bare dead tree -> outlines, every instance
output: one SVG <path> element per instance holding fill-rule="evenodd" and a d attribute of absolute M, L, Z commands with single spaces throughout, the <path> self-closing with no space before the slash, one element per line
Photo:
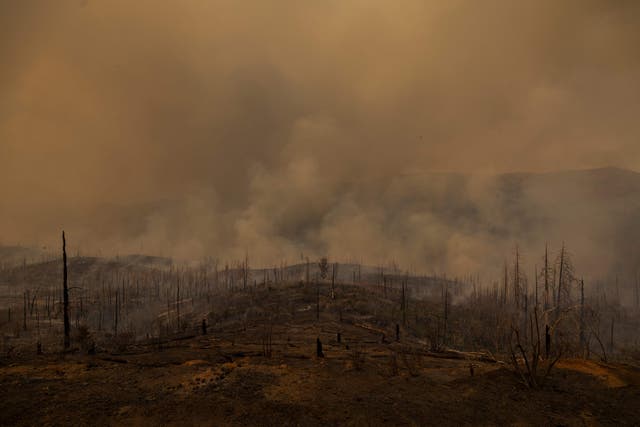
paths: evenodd
<path fill-rule="evenodd" d="M 449 295 L 448 284 L 445 283 L 444 287 L 443 296 L 443 318 L 444 322 L 443 327 L 443 335 L 442 337 L 443 347 L 446 347 L 447 343 L 448 317 L 449 319 Z"/>
<path fill-rule="evenodd" d="M 548 250 L 548 245 L 545 245 L 544 266 L 544 311 L 546 314 L 549 309 L 549 273 Z M 545 323 L 548 323 L 548 320 L 545 319 Z"/>
<path fill-rule="evenodd" d="M 316 276 L 316 320 L 320 321 L 319 320 L 320 312 L 320 281 L 319 281 Z"/>
<path fill-rule="evenodd" d="M 386 299 L 387 296 L 387 276 L 384 276 L 383 274 L 383 294 Z"/>
<path fill-rule="evenodd" d="M 119 292 L 117 288 L 116 287 L 115 299 L 115 303 L 114 324 L 114 335 L 117 336 L 118 332 L 119 309 Z"/>
<path fill-rule="evenodd" d="M 610 353 L 613 353 L 614 347 L 614 331 L 615 317 L 612 316 L 611 320 L 610 329 L 610 340 L 609 347 Z"/>
<path fill-rule="evenodd" d="M 508 276 L 508 269 L 507 262 L 505 259 L 504 270 L 504 276 L 503 280 L 504 280 L 503 301 L 503 305 L 507 306 L 508 298 L 508 287 L 509 283 Z"/>
<path fill-rule="evenodd" d="M 28 296 L 27 298 L 27 293 L 26 290 L 23 294 L 23 330 L 26 331 L 27 331 L 27 308 L 28 302 L 27 304 Z"/>
<path fill-rule="evenodd" d="M 402 280 L 401 285 L 401 300 L 400 309 L 401 309 L 403 325 L 406 326 L 406 307 L 407 303 L 406 296 L 406 278 Z"/>
<path fill-rule="evenodd" d="M 557 260 L 557 265 L 558 273 L 557 280 L 558 284 L 556 296 L 556 317 L 558 317 L 563 309 L 571 303 L 571 287 L 576 281 L 573 265 L 570 254 L 568 252 L 564 243 L 563 244 Z"/>
<path fill-rule="evenodd" d="M 601 317 L 599 312 L 590 308 L 585 308 L 585 324 L 589 329 L 591 334 L 595 339 L 597 341 L 601 351 L 601 358 L 605 363 L 608 360 L 606 347 L 601 336 L 600 329 L 600 325 Z"/>
<path fill-rule="evenodd" d="M 539 304 L 538 291 L 539 286 L 538 281 L 538 272 L 537 265 L 535 265 L 534 268 L 535 289 L 535 305 L 537 308 Z"/>
<path fill-rule="evenodd" d="M 180 329 L 180 278 L 179 275 L 177 281 L 176 299 L 176 303 L 177 321 L 177 326 L 179 331 Z"/>
<path fill-rule="evenodd" d="M 509 340 L 509 347 L 512 365 L 524 384 L 531 388 L 536 388 L 541 387 L 555 365 L 561 357 L 561 352 L 559 348 L 553 358 L 542 358 L 542 350 L 539 327 L 538 312 L 536 307 L 528 320 L 528 324 L 529 332 L 527 341 L 522 339 L 519 328 L 512 325 L 511 330 L 511 336 Z M 539 372 L 541 362 L 543 366 L 543 373 Z M 545 335 L 548 336 L 547 330 Z"/>
<path fill-rule="evenodd" d="M 584 285 L 584 280 L 582 279 L 580 283 L 580 310 L 579 333 L 579 345 L 583 358 L 585 354 L 586 341 L 585 336 L 585 308 Z"/>
<path fill-rule="evenodd" d="M 520 257 L 519 248 L 516 244 L 515 253 L 514 266 L 513 289 L 513 295 L 516 308 L 520 308 L 520 301 L 521 285 L 520 278 L 521 280 L 520 269 Z"/>
<path fill-rule="evenodd" d="M 550 329 L 548 324 L 546 324 L 545 327 L 545 357 L 547 360 L 550 356 L 551 348 L 551 338 Z"/>
<path fill-rule="evenodd" d="M 636 310 L 640 310 L 640 278 L 638 274 L 636 274 L 635 281 L 635 302 Z"/>
<path fill-rule="evenodd" d="M 70 345 L 70 338 L 69 309 L 68 279 L 67 261 L 66 244 L 66 240 L 65 233 L 63 230 L 62 234 L 63 248 L 63 311 L 64 333 L 64 348 L 65 350 L 69 349 Z"/>
<path fill-rule="evenodd" d="M 245 259 L 243 263 L 243 289 L 245 289 L 246 291 L 248 280 L 249 282 L 249 257 L 248 252 L 249 251 L 245 252 Z"/>
<path fill-rule="evenodd" d="M 331 279 L 331 299 L 335 299 L 335 284 L 338 272 L 338 263 L 333 263 Z"/>

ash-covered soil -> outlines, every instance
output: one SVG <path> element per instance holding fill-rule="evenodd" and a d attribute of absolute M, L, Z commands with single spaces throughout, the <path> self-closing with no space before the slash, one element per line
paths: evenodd
<path fill-rule="evenodd" d="M 0 369 L 0 425 L 168 425 L 185 426 L 258 425 L 275 426 L 354 425 L 637 425 L 640 405 L 640 370 L 630 366 L 579 360 L 561 361 L 542 389 L 530 390 L 522 384 L 509 365 L 499 362 L 445 358 L 425 351 L 421 344 L 410 339 L 390 342 L 365 324 L 338 322 L 309 315 L 288 323 L 273 325 L 271 358 L 264 356 L 264 326 L 250 325 L 235 331 L 223 331 L 212 327 L 206 335 L 158 343 L 141 344 L 124 353 L 68 354 L 20 355 L 2 359 Z M 324 359 L 316 357 L 316 336 L 323 342 Z M 341 332 L 341 342 L 337 343 L 337 332 Z"/>

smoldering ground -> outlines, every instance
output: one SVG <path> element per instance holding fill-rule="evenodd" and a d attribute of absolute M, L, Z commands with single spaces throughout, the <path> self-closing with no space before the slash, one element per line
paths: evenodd
<path fill-rule="evenodd" d="M 600 181 L 595 178 L 494 178 L 491 174 L 516 171 L 538 172 L 610 166 L 639 169 L 640 59 L 636 53 L 639 40 L 640 6 L 633 1 L 485 1 L 330 1 L 319 3 L 288 1 L 238 3 L 227 1 L 65 1 L 4 2 L 0 15 L 0 171 L 0 219 L 3 242 L 54 246 L 60 229 L 66 227 L 78 248 L 91 253 L 149 252 L 188 258 L 211 256 L 240 259 L 248 251 L 256 265 L 321 254 L 378 263 L 395 260 L 414 270 L 464 272 L 493 270 L 519 243 L 533 265 L 549 240 L 556 249 L 565 240 L 583 268 L 604 276 L 622 264 L 633 270 L 637 176 L 613 171 Z M 633 187 L 619 197 L 583 186 L 598 181 Z"/>

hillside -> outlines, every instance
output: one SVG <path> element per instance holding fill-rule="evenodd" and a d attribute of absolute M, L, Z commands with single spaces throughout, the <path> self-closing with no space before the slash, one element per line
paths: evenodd
<path fill-rule="evenodd" d="M 401 327 L 399 340 L 383 314 L 389 302 L 383 296 L 350 286 L 341 286 L 336 302 L 326 298 L 327 288 L 323 289 L 320 317 L 316 319 L 314 291 L 298 284 L 238 293 L 223 303 L 229 312 L 224 316 L 209 315 L 206 334 L 196 325 L 175 336 L 141 341 L 110 350 L 100 349 L 92 356 L 77 350 L 65 355 L 46 349 L 43 356 L 17 349 L 13 355 L 0 357 L 0 413 L 3 424 L 12 425 L 220 425 L 363 425 L 634 425 L 640 403 L 640 369 L 626 365 L 574 359 L 562 360 L 541 389 L 532 391 L 521 382 L 508 363 L 497 361 L 485 353 L 432 352 L 415 334 L 414 326 Z M 321 339 L 323 357 L 316 357 L 316 339 Z M 252 306 L 246 315 L 237 316 L 239 307 Z"/>

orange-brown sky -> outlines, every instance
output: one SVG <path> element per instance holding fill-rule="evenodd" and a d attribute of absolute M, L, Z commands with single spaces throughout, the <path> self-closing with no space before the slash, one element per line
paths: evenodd
<path fill-rule="evenodd" d="M 494 242 L 467 235 L 453 236 L 451 230 L 428 218 L 405 217 L 401 233 L 389 233 L 388 219 L 396 207 L 397 178 L 419 171 L 450 171 L 487 174 L 510 171 L 543 171 L 613 166 L 640 170 L 640 3 L 632 0 L 505 1 L 331 0 L 324 1 L 80 0 L 23 1 L 0 4 L 0 243 L 51 244 L 63 226 L 86 252 L 142 251 L 193 257 L 253 252 L 262 263 L 299 256 L 300 252 L 375 259 L 409 257 L 413 266 L 439 250 L 439 245 L 422 254 L 421 240 L 435 240 L 459 254 L 472 247 L 461 262 L 443 261 L 433 268 L 443 269 L 463 266 Z M 419 228 L 420 242 L 410 239 Z M 507 248 L 517 237 L 503 241 Z"/>

